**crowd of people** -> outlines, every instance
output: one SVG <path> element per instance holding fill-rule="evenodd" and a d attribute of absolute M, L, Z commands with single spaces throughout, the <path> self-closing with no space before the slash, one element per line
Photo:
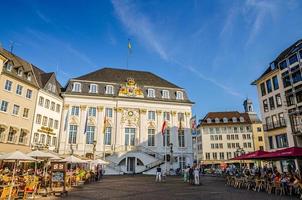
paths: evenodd
<path fill-rule="evenodd" d="M 297 195 L 301 196 L 302 192 L 302 182 L 300 172 L 292 167 L 289 166 L 287 172 L 282 172 L 278 171 L 276 167 L 267 167 L 266 165 L 263 167 L 254 167 L 250 168 L 245 166 L 241 168 L 236 167 L 233 165 L 229 165 L 231 166 L 227 167 L 225 172 L 226 176 L 227 185 L 230 185 L 236 188 L 245 188 L 251 190 L 258 191 L 256 192 L 264 191 L 270 193 L 274 193 L 280 195 Z"/>

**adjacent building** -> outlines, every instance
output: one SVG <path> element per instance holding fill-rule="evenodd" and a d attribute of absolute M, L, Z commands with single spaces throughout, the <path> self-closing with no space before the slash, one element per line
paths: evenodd
<path fill-rule="evenodd" d="M 32 65 L 24 60 L 0 47 L 0 119 L 0 143 L 1 141 L 0 150 L 2 152 L 9 152 L 14 151 L 17 149 L 25 152 L 30 150 L 30 141 L 33 122 L 33 118 L 35 110 L 37 95 L 39 88 L 33 69 Z"/>
<path fill-rule="evenodd" d="M 265 142 L 268 150 L 271 151 L 288 147 L 302 147 L 302 120 L 301 116 L 302 106 L 302 77 L 301 73 L 302 61 L 302 40 L 299 40 L 280 53 L 270 64 L 262 75 L 256 80 L 252 84 L 257 87 L 258 96 L 265 135 Z M 287 166 L 289 161 L 283 161 L 279 162 L 281 163 L 280 167 L 284 169 Z"/>
<path fill-rule="evenodd" d="M 54 72 L 47 73 L 38 68 L 33 65 L 33 70 L 34 70 L 39 87 L 36 104 L 35 107 L 36 107 L 34 115 L 31 142 L 31 149 L 48 149 L 54 151 L 58 151 L 58 142 L 60 130 L 61 118 L 62 111 L 63 105 L 63 100 L 60 95 L 61 91 L 61 86 L 57 80 Z"/>
<path fill-rule="evenodd" d="M 261 122 L 253 110 L 253 106 L 251 101 L 247 99 L 244 103 L 245 108 L 245 112 L 232 111 L 228 112 L 210 112 L 199 122 L 198 129 L 199 134 L 197 139 L 198 143 L 199 159 L 198 161 L 204 164 L 220 164 L 225 162 L 229 162 L 229 160 L 242 154 L 252 152 L 256 150 L 262 150 L 266 148 L 263 142 L 263 131 Z"/>
<path fill-rule="evenodd" d="M 168 170 L 171 169 L 182 168 L 188 164 L 192 164 L 193 160 L 192 143 L 192 136 L 190 126 L 191 111 L 193 103 L 189 99 L 184 89 L 157 76 L 149 72 L 108 68 L 104 68 L 79 77 L 71 79 L 62 93 L 64 100 L 59 152 L 61 154 L 74 154 L 89 157 L 104 157 L 110 162 L 109 167 L 117 171 L 121 171 L 125 173 L 138 173 L 142 172 L 153 173 L 154 167 L 160 164 Z"/>

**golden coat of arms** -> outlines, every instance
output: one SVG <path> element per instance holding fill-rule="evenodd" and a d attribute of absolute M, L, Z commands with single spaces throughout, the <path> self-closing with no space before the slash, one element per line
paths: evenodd
<path fill-rule="evenodd" d="M 119 96 L 136 97 L 143 98 L 144 96 L 142 89 L 139 87 L 137 85 L 134 79 L 132 78 L 128 78 L 126 83 L 121 84 L 119 92 Z"/>

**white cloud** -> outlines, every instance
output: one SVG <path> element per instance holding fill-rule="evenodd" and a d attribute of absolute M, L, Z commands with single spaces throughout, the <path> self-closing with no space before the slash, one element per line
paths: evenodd
<path fill-rule="evenodd" d="M 112 3 L 117 16 L 126 29 L 126 31 L 138 38 L 140 42 L 142 42 L 147 48 L 151 49 L 155 52 L 165 61 L 179 66 L 202 79 L 203 80 L 209 82 L 223 90 L 227 93 L 237 97 L 242 95 L 237 92 L 231 88 L 226 86 L 213 78 L 209 77 L 201 72 L 201 71 L 192 66 L 187 65 L 183 63 L 179 62 L 179 59 L 172 56 L 167 52 L 167 49 L 173 49 L 173 47 L 168 47 L 164 45 L 160 42 L 162 38 L 159 35 L 160 30 L 156 30 L 155 25 L 151 22 L 147 16 L 140 11 L 133 1 L 127 1 L 127 3 L 124 1 L 112 0 Z"/>

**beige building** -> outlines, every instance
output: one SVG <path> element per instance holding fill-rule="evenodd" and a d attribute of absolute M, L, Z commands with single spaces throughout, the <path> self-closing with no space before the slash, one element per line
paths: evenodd
<path fill-rule="evenodd" d="M 31 149 L 46 149 L 54 151 L 58 151 L 58 142 L 60 130 L 61 118 L 63 104 L 63 100 L 60 95 L 61 91 L 61 86 L 56 78 L 55 73 L 47 73 L 38 68 L 34 66 L 33 67 L 40 88 L 38 92 L 38 95 L 36 103 L 36 109 L 35 109 L 33 125 L 31 141 Z"/>
<path fill-rule="evenodd" d="M 210 112 L 201 120 L 198 126 L 198 133 L 197 137 L 198 145 L 198 161 L 204 164 L 218 164 L 226 162 L 230 162 L 229 160 L 244 153 L 248 153 L 257 150 L 265 150 L 265 145 L 263 141 L 263 131 L 261 122 L 253 110 L 253 106 L 251 101 L 247 99 L 244 102 L 245 112 L 241 113 L 236 111 L 226 112 Z"/>
<path fill-rule="evenodd" d="M 38 85 L 33 70 L 32 65 L 15 55 L 0 47 L 0 123 L 0 152 L 9 152 L 17 149 L 23 151 L 29 151 L 31 133 L 38 89 Z"/>

